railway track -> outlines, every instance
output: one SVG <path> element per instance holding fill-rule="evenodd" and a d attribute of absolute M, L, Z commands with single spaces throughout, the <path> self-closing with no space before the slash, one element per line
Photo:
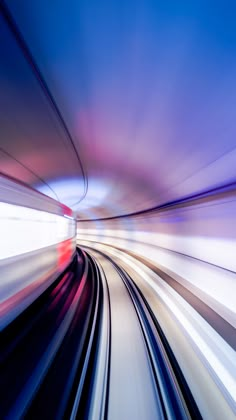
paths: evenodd
<path fill-rule="evenodd" d="M 2 332 L 4 346 L 1 352 L 1 418 L 20 419 L 52 419 L 56 418 L 81 419 L 106 419 L 110 420 L 123 419 L 180 419 L 201 418 L 200 414 L 171 350 L 151 309 L 141 292 L 126 271 L 122 268 L 109 256 L 97 250 L 88 249 L 79 252 L 80 263 L 74 261 L 63 275 Z"/>

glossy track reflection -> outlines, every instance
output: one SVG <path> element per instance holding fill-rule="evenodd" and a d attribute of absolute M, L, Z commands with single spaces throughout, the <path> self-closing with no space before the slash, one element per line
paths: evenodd
<path fill-rule="evenodd" d="M 170 419 L 179 418 L 201 418 L 199 411 L 167 341 L 152 311 L 144 297 L 125 270 L 118 266 L 115 261 L 104 253 L 90 250 L 96 259 L 104 268 L 110 288 L 115 287 L 116 293 L 111 301 L 111 315 L 116 321 L 111 324 L 111 350 L 111 358 L 113 358 L 113 375 L 111 366 L 109 407 L 108 412 L 108 418 L 127 418 L 131 415 L 141 419 L 145 414 L 149 418 L 166 418 Z M 151 391 L 144 385 L 140 396 L 137 384 L 139 379 L 145 384 L 144 360 L 140 357 L 135 367 L 135 361 L 137 357 L 137 348 L 140 344 L 145 350 L 145 356 L 148 361 L 146 367 L 150 374 L 149 378 Z M 134 307 L 142 337 L 141 343 L 134 331 L 135 328 L 127 314 L 131 307 Z M 128 298 L 125 304 L 129 306 L 128 312 L 121 297 L 122 293 L 118 285 L 121 281 L 125 287 Z M 129 374 L 117 372 L 124 369 L 124 365 L 128 372 L 131 366 L 127 366 L 127 360 L 134 365 L 132 380 L 130 380 Z M 120 329 L 129 331 L 130 336 L 126 342 L 121 344 L 118 340 L 125 336 L 125 332 L 121 333 Z M 126 383 L 121 380 L 129 382 L 131 387 L 124 396 L 122 389 L 126 387 Z M 111 272 L 111 267 L 118 273 L 117 277 Z M 122 348 L 126 349 L 122 357 Z M 113 301 L 118 298 L 118 305 Z M 153 393 L 154 401 L 150 400 Z"/>

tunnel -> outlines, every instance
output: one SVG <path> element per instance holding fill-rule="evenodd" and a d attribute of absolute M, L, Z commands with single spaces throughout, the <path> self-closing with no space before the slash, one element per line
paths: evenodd
<path fill-rule="evenodd" d="M 0 297 L 1 365 L 0 419 L 176 420 L 182 419 L 231 420 L 236 418 L 236 86 L 236 5 L 234 1 L 172 0 L 0 0 Z"/>

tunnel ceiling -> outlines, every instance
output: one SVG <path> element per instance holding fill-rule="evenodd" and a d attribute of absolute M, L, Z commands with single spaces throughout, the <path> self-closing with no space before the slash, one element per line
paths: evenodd
<path fill-rule="evenodd" d="M 5 40 L 0 43 L 0 115 L 1 137 L 0 163 L 1 171 L 22 181 L 72 207 L 80 218 L 91 218 L 115 216 L 143 210 L 235 181 L 236 89 L 236 35 L 232 9 L 236 7 L 233 1 L 229 9 L 214 3 L 214 14 L 211 1 L 179 2 L 165 1 L 131 1 L 63 0 L 59 2 L 44 0 L 8 0 L 5 7 L 1 5 L 0 38 Z"/>

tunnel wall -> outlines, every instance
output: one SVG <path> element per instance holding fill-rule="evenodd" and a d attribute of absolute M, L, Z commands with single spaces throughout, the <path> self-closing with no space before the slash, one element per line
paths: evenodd
<path fill-rule="evenodd" d="M 29 188 L 23 184 L 0 174 L 0 230 L 1 234 L 0 253 L 0 270 L 1 274 L 0 293 L 0 311 L 1 317 L 0 330 L 10 323 L 54 281 L 67 267 L 71 262 L 75 254 L 76 246 L 76 231 L 75 220 L 70 209 L 52 199 Z"/>
<path fill-rule="evenodd" d="M 195 198 L 154 211 L 143 214 L 120 218 L 100 221 L 82 221 L 77 224 L 77 243 L 98 247 L 104 246 L 117 247 L 147 259 L 167 273 L 206 303 L 232 325 L 236 326 L 235 310 L 236 282 L 236 264 L 235 253 L 236 245 L 235 241 L 236 233 L 236 210 L 235 189 L 217 192 L 209 195 Z"/>

